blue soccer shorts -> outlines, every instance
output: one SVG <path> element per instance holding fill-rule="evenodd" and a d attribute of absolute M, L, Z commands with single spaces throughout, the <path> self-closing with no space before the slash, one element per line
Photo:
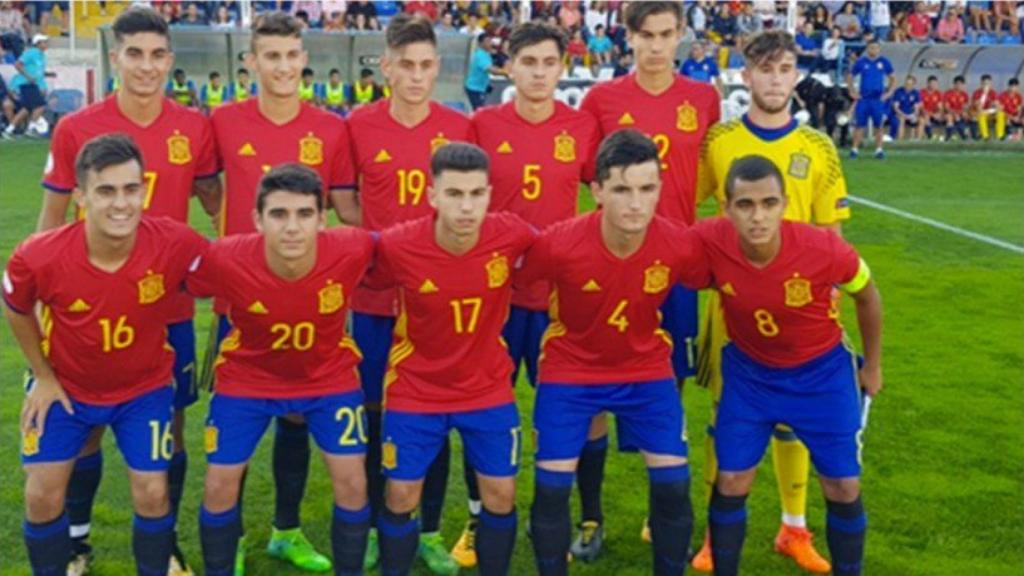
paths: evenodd
<path fill-rule="evenodd" d="M 173 413 L 174 387 L 167 385 L 124 402 L 109 406 L 84 403 L 71 399 L 74 414 L 69 414 L 60 403 L 52 404 L 46 416 L 44 434 L 39 436 L 32 432 L 22 437 L 22 461 L 23 465 L 68 461 L 77 458 L 94 428 L 98 426 L 109 426 L 113 431 L 119 448 L 129 468 L 137 471 L 150 472 L 167 470 L 173 453 L 173 437 L 170 430 Z M 27 386 L 29 390 L 34 383 L 31 378 Z"/>
<path fill-rule="evenodd" d="M 714 439 L 720 470 L 734 472 L 750 469 L 759 464 L 777 423 L 791 427 L 797 438 L 806 445 L 816 468 L 821 475 L 832 478 L 856 477 L 860 475 L 862 397 L 856 375 L 856 359 L 843 344 L 800 366 L 792 368 L 774 368 L 759 364 L 741 351 L 731 343 L 722 352 L 723 391 L 717 414 Z"/>
<path fill-rule="evenodd" d="M 316 443 L 323 452 L 334 455 L 365 454 L 368 437 L 362 390 L 315 397 L 285 399 L 246 398 L 215 394 L 211 401 L 204 436 L 205 449 L 209 464 L 232 465 L 245 463 L 250 459 L 272 418 L 298 413 L 303 416 Z"/>
<path fill-rule="evenodd" d="M 875 129 L 880 129 L 887 112 L 887 106 L 885 102 L 878 98 L 863 98 L 857 101 L 855 108 L 855 128 L 866 128 L 870 120 Z"/>
<path fill-rule="evenodd" d="M 697 291 L 690 290 L 680 285 L 673 286 L 661 308 L 662 318 L 662 327 L 668 331 L 673 341 L 672 359 L 673 369 L 678 381 L 696 375 L 696 346 L 698 331 L 698 295 Z"/>
<path fill-rule="evenodd" d="M 504 327 L 502 335 L 513 363 L 512 384 L 516 384 L 521 365 L 525 361 L 528 381 L 531 386 L 535 387 L 537 382 L 538 366 L 540 351 L 540 343 L 549 323 L 548 311 L 537 311 L 513 305 Z"/>
<path fill-rule="evenodd" d="M 624 450 L 640 450 L 653 454 L 687 457 L 688 449 L 686 440 L 684 411 L 675 382 L 672 378 L 645 382 L 593 385 L 563 384 L 542 382 L 538 387 L 534 411 L 534 424 L 537 446 L 536 460 L 558 460 L 578 458 L 586 441 L 591 419 L 602 412 L 612 412 L 616 417 L 620 448 Z"/>
<path fill-rule="evenodd" d="M 424 478 L 428 469 L 438 454 L 452 429 L 458 430 L 463 442 L 463 447 L 474 470 L 486 476 L 503 477 L 513 476 L 517 473 L 521 452 L 521 430 L 518 413 L 514 402 L 490 408 L 465 412 L 431 414 L 385 410 L 382 427 L 382 466 L 386 477 L 406 481 L 416 481 Z"/>
<path fill-rule="evenodd" d="M 395 322 L 395 317 L 374 315 L 352 312 L 352 335 L 363 356 L 358 368 L 365 397 L 368 403 L 381 403 L 383 398 L 383 384 L 388 364 L 388 360 L 392 342 Z"/>
<path fill-rule="evenodd" d="M 174 406 L 175 410 L 182 410 L 195 403 L 198 399 L 198 393 L 195 376 L 196 360 L 196 347 L 193 319 L 167 325 L 167 340 L 175 352 L 175 359 L 173 367 L 175 386 Z"/>

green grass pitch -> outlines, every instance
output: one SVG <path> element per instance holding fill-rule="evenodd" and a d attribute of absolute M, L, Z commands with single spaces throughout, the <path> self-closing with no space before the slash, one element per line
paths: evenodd
<path fill-rule="evenodd" d="M 865 573 L 889 575 L 1009 574 L 1024 565 L 1024 314 L 1019 301 L 1024 284 L 1024 256 L 855 204 L 845 233 L 871 265 L 885 301 L 885 388 L 873 407 L 870 427 L 865 434 L 864 488 L 869 520 Z M 893 151 L 885 162 L 862 158 L 845 164 L 851 194 L 1024 246 L 1024 157 L 1020 153 L 935 150 Z M 23 362 L 5 321 L 0 331 L 0 525 L 0 575 L 29 574 L 21 534 L 23 507 L 18 430 Z M 637 537 L 647 508 L 645 474 L 639 457 L 611 453 L 605 489 L 606 549 L 597 564 L 572 566 L 573 574 L 648 574 L 650 569 L 649 549 Z M 34 228 L 42 194 L 38 181 L 46 154 L 46 142 L 0 144 L 0 257 L 4 262 L 17 243 Z M 132 574 L 129 492 L 123 463 L 109 434 L 105 435 L 106 467 L 93 518 L 94 575 Z M 744 560 L 745 575 L 798 574 L 798 570 L 771 550 L 779 512 L 770 460 L 766 460 L 750 501 L 750 522 Z M 271 521 L 273 491 L 269 462 L 269 441 L 263 442 L 253 461 L 246 494 L 245 516 L 250 546 L 248 574 L 300 574 L 262 553 Z M 204 466 L 201 429 L 207 397 L 188 414 L 189 476 L 179 522 L 181 544 L 193 565 L 200 565 L 197 519 Z M 688 386 L 685 395 L 694 478 L 695 544 L 705 529 L 707 491 L 702 481 L 704 431 L 709 409 L 708 393 Z M 303 513 L 305 531 L 321 551 L 329 551 L 330 487 L 322 462 L 314 458 Z M 453 545 L 466 517 L 460 458 L 454 458 L 443 528 L 446 541 Z M 824 506 L 813 478 L 809 499 L 809 522 L 824 552 Z M 518 483 L 520 527 L 524 526 L 532 490 L 532 459 L 527 454 Z M 521 528 L 513 569 L 514 574 L 533 574 L 531 548 Z M 522 383 L 516 390 L 525 426 L 529 426 L 533 395 Z M 202 305 L 196 322 L 202 351 L 210 319 L 209 306 Z M 197 226 L 208 233 L 211 228 L 196 206 L 193 212 Z M 848 303 L 843 315 L 849 326 L 854 317 Z"/>

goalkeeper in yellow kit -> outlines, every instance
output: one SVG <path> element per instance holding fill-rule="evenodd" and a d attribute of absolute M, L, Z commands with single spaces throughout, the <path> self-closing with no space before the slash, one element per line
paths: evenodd
<path fill-rule="evenodd" d="M 725 205 L 725 177 L 733 160 L 748 154 L 759 154 L 772 160 L 783 174 L 788 201 L 785 219 L 812 223 L 840 231 L 842 221 L 849 219 L 845 182 L 836 149 L 827 135 L 811 127 L 799 125 L 790 112 L 790 101 L 799 78 L 794 38 L 786 31 L 772 30 L 757 35 L 744 48 L 746 62 L 743 77 L 751 93 L 750 110 L 741 117 L 713 126 L 706 136 L 699 165 L 697 202 L 712 196 Z M 779 426 L 772 441 L 773 458 L 783 511 L 781 528 L 775 541 L 775 550 L 793 558 L 802 569 L 817 573 L 828 573 L 832 567 L 815 549 L 805 523 L 806 489 L 809 473 L 809 452 L 788 428 Z M 718 294 L 714 291 L 708 301 L 700 334 L 697 383 L 710 389 L 713 395 L 713 414 L 706 445 L 708 463 L 705 476 L 709 486 L 714 484 L 717 468 L 713 438 L 714 414 L 721 396 L 720 352 L 728 341 Z M 713 567 L 709 542 L 706 536 L 704 545 L 692 561 L 694 570 L 709 572 Z"/>

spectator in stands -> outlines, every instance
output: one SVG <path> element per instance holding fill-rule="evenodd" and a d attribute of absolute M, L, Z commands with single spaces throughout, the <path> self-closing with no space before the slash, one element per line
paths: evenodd
<path fill-rule="evenodd" d="M 323 11 L 322 2 L 305 0 L 300 0 L 292 3 L 291 9 L 291 13 L 298 18 L 302 19 L 306 24 L 308 28 L 320 28 L 322 21 Z M 304 14 L 304 18 L 300 18 L 300 13 Z"/>
<path fill-rule="evenodd" d="M 843 39 L 848 42 L 858 42 L 862 40 L 864 35 L 863 27 L 860 18 L 855 11 L 856 6 L 851 2 L 846 2 L 843 6 L 842 12 L 834 17 L 833 22 L 842 32 Z"/>
<path fill-rule="evenodd" d="M 176 23 L 179 26 L 204 26 L 209 25 L 204 13 L 200 9 L 197 2 L 189 2 L 186 7 L 184 15 L 180 17 Z"/>
<path fill-rule="evenodd" d="M 774 28 L 777 16 L 777 8 L 775 0 L 755 0 L 752 2 L 747 2 L 744 4 L 752 4 L 753 13 L 760 19 L 762 29 Z M 785 16 L 783 15 L 783 21 Z"/>
<path fill-rule="evenodd" d="M 438 18 L 438 3 L 431 1 L 407 1 L 404 5 L 404 12 L 412 14 L 419 14 L 434 23 Z"/>
<path fill-rule="evenodd" d="M 613 77 L 617 78 L 629 74 L 633 65 L 633 56 L 632 51 L 627 50 L 619 53 L 613 73 Z"/>
<path fill-rule="evenodd" d="M 938 24 L 935 30 L 935 38 L 937 42 L 957 44 L 963 42 L 965 34 L 963 22 L 956 12 L 953 8 L 949 8 Z"/>
<path fill-rule="evenodd" d="M 323 30 L 326 32 L 337 33 L 344 32 L 346 25 L 345 15 L 344 11 L 333 11 L 325 13 L 323 24 Z"/>
<path fill-rule="evenodd" d="M 687 16 L 684 13 L 681 17 L 680 21 L 680 25 L 682 32 L 680 41 L 683 43 L 691 43 L 697 41 L 698 37 L 696 32 L 689 24 Z"/>
<path fill-rule="evenodd" d="M 810 20 L 816 33 L 820 36 L 824 37 L 830 34 L 833 27 L 831 14 L 823 4 L 819 3 L 815 5 L 815 6 Z"/>
<path fill-rule="evenodd" d="M 353 17 L 348 19 L 350 30 L 363 31 L 373 30 L 370 26 L 370 22 L 363 13 L 356 13 Z"/>
<path fill-rule="evenodd" d="M 1000 111 L 1005 115 L 1008 130 L 1007 137 L 1012 139 L 1019 140 L 1024 126 L 1024 106 L 1022 106 L 1022 97 L 1019 86 L 1019 80 L 1016 78 L 1011 78 L 1008 82 L 1007 90 L 1002 93 L 999 98 L 999 105 Z"/>
<path fill-rule="evenodd" d="M 211 25 L 214 29 L 221 30 L 230 30 L 237 27 L 237 22 L 226 6 L 220 4 L 217 8 L 213 21 L 212 20 Z"/>
<path fill-rule="evenodd" d="M 495 67 L 501 69 L 503 75 L 507 75 L 510 57 L 509 52 L 509 41 L 508 37 L 502 39 L 496 36 L 491 40 L 495 47 L 495 51 L 492 53 L 492 57 Z"/>
<path fill-rule="evenodd" d="M 699 39 L 703 39 L 707 30 L 709 13 L 709 7 L 706 0 L 700 0 L 692 5 L 686 13 L 687 19 L 691 24 L 694 31 Z"/>
<path fill-rule="evenodd" d="M 168 81 L 166 89 L 166 96 L 172 99 L 183 106 L 196 106 L 198 103 L 198 98 L 193 80 L 187 79 L 184 69 L 178 68 L 173 73 L 172 78 Z"/>
<path fill-rule="evenodd" d="M 597 0 L 591 2 L 584 15 L 584 21 L 587 29 L 590 35 L 596 35 L 596 29 L 599 25 L 604 27 L 606 32 L 617 25 L 616 12 L 608 10 L 608 2 Z"/>
<path fill-rule="evenodd" d="M 11 1 L 0 2 L 0 53 L 10 51 L 16 59 L 21 56 L 25 46 L 25 42 L 30 32 L 30 27 L 21 10 L 16 9 Z"/>
<path fill-rule="evenodd" d="M 377 10 L 374 2 L 363 0 L 359 0 L 349 4 L 347 10 L 347 17 L 351 28 L 358 30 L 380 30 L 381 28 L 378 18 Z M 358 22 L 361 15 L 362 23 Z"/>
<path fill-rule="evenodd" d="M 437 33 L 456 33 L 459 31 L 454 24 L 454 14 L 450 11 L 445 11 L 436 22 L 434 28 Z"/>
<path fill-rule="evenodd" d="M 915 3 L 915 8 L 913 13 L 908 16 L 907 21 L 907 33 L 910 40 L 917 42 L 928 42 L 931 36 L 932 30 L 932 20 L 926 9 L 925 3 L 920 1 Z"/>
<path fill-rule="evenodd" d="M 178 24 L 177 7 L 174 2 L 166 1 L 159 5 L 159 14 L 169 26 Z"/>
<path fill-rule="evenodd" d="M 892 19 L 890 11 L 890 4 L 888 0 L 870 0 L 870 26 L 876 38 L 880 41 L 884 42 L 889 41 L 892 23 Z"/>
<path fill-rule="evenodd" d="M 838 75 L 839 71 L 838 66 L 839 59 L 845 48 L 845 44 L 841 36 L 841 31 L 838 26 L 834 26 L 831 30 L 829 36 L 822 43 L 821 55 L 822 69 L 828 72 Z"/>
<path fill-rule="evenodd" d="M 37 129 L 37 125 L 46 109 L 45 95 L 47 91 L 45 72 L 46 68 L 46 58 L 45 53 L 48 48 L 48 37 L 37 33 L 32 39 L 31 46 L 23 51 L 14 65 L 17 72 L 11 80 L 10 91 L 15 94 L 16 111 L 9 125 L 4 130 L 3 135 L 8 138 L 27 121 L 27 134 L 32 135 L 40 135 L 46 132 L 45 126 Z"/>
<path fill-rule="evenodd" d="M 745 2 L 742 7 L 740 14 L 736 17 L 737 46 L 741 51 L 747 38 L 759 32 L 763 29 L 763 23 L 760 15 L 754 13 L 754 5 L 750 2 Z"/>
<path fill-rule="evenodd" d="M 579 0 L 564 0 L 558 12 L 559 23 L 564 30 L 573 30 L 577 29 L 581 26 L 583 18 L 581 13 Z"/>
<path fill-rule="evenodd" d="M 466 15 L 465 24 L 459 29 L 459 33 L 468 34 L 476 38 L 478 38 L 486 32 L 480 23 L 478 15 L 473 12 L 471 12 Z"/>
<path fill-rule="evenodd" d="M 992 23 L 992 12 L 990 9 L 990 2 L 984 1 L 972 1 L 968 3 L 968 13 L 970 18 L 971 26 L 976 32 L 990 32 L 993 30 Z"/>
<path fill-rule="evenodd" d="M 806 21 L 801 30 L 795 37 L 795 42 L 797 47 L 798 63 L 798 67 L 807 70 L 814 71 L 818 69 L 821 52 L 821 47 L 814 30 L 814 24 L 810 21 Z"/>
<path fill-rule="evenodd" d="M 470 61 L 469 70 L 466 75 L 465 84 L 465 90 L 473 110 L 482 107 L 491 88 L 490 83 L 490 74 L 504 75 L 504 71 L 494 66 L 493 56 L 494 46 L 490 38 L 481 33 L 477 39 L 477 44 Z"/>
<path fill-rule="evenodd" d="M 208 82 L 201 87 L 200 94 L 200 102 L 202 110 L 209 115 L 213 110 L 229 101 L 227 87 L 222 83 L 220 73 L 216 71 L 211 71 L 208 77 Z"/>
<path fill-rule="evenodd" d="M 736 26 L 736 17 L 732 14 L 728 4 L 722 3 L 714 5 L 709 38 L 721 45 L 731 46 L 735 46 Z"/>
<path fill-rule="evenodd" d="M 903 85 L 894 91 L 891 101 L 890 123 L 891 127 L 890 135 L 896 140 L 904 140 L 908 138 L 906 132 L 907 127 L 914 128 L 913 135 L 916 139 L 922 139 L 925 123 L 921 117 L 922 97 L 920 92 L 916 87 L 916 77 L 908 74 Z"/>
<path fill-rule="evenodd" d="M 704 42 L 698 41 L 691 44 L 689 58 L 681 65 L 680 72 L 682 75 L 699 82 L 711 84 L 722 94 L 723 88 L 718 67 L 713 56 L 709 54 Z"/>
<path fill-rule="evenodd" d="M 215 8 L 222 6 L 227 9 L 231 17 L 236 23 L 240 23 L 242 19 L 241 10 L 241 6 L 239 0 L 219 0 L 206 3 L 209 5 L 215 5 Z M 216 13 L 215 9 L 207 8 L 207 13 Z"/>
<path fill-rule="evenodd" d="M 592 35 L 587 43 L 587 49 L 591 56 L 591 63 L 596 66 L 603 67 L 611 65 L 613 56 L 613 46 L 611 40 L 606 36 L 604 25 L 598 24 L 595 28 L 594 35 Z"/>
<path fill-rule="evenodd" d="M 1017 2 L 1015 7 L 1014 2 L 995 2 L 993 8 L 993 12 L 995 20 L 994 29 L 1001 38 L 1004 30 L 1008 30 L 1012 36 L 1019 36 L 1020 30 L 1021 11 L 1024 11 L 1024 4 Z"/>
<path fill-rule="evenodd" d="M 572 32 L 566 51 L 566 54 L 570 68 L 578 66 L 583 66 L 587 64 L 587 59 L 588 52 L 587 45 L 583 38 L 582 31 L 578 29 Z"/>

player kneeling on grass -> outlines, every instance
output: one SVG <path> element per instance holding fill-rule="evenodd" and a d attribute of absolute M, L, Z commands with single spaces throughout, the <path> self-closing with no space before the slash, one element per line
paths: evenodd
<path fill-rule="evenodd" d="M 384 413 L 382 428 L 382 467 L 387 478 L 385 504 L 377 522 L 383 575 L 408 574 L 416 557 L 419 538 L 418 520 L 413 516 L 420 500 L 427 470 L 446 442 L 451 429 L 458 429 L 478 480 L 483 503 L 475 542 L 480 575 L 507 575 L 516 538 L 515 477 L 519 461 L 521 430 L 509 378 L 514 368 L 500 337 L 512 296 L 511 269 L 535 238 L 532 227 L 513 214 L 487 214 L 491 193 L 488 158 L 482 149 L 466 143 L 452 143 L 439 148 L 431 160 L 432 184 L 427 188 L 429 202 L 436 213 L 396 225 L 380 234 L 376 264 L 367 281 L 372 288 L 398 287 L 400 305 L 385 383 Z"/>
<path fill-rule="evenodd" d="M 349 227 L 326 230 L 321 179 L 312 169 L 296 164 L 286 164 L 268 171 L 260 180 L 254 216 L 257 233 L 235 235 L 216 241 L 192 266 L 186 284 L 195 296 L 221 298 L 230 308 L 232 331 L 221 345 L 215 368 L 215 390 L 204 434 L 208 462 L 203 503 L 200 513 L 200 533 L 207 576 L 232 574 L 243 525 L 237 500 L 246 466 L 271 419 L 290 414 L 303 416 L 324 456 L 333 487 L 334 503 L 331 536 L 335 574 L 361 574 L 369 522 L 364 465 L 367 438 L 362 394 L 356 369 L 360 354 L 346 331 L 347 298 L 364 274 L 373 256 L 373 241 L 368 232 Z"/>
<path fill-rule="evenodd" d="M 783 219 L 787 201 L 781 172 L 768 158 L 752 155 L 735 160 L 727 176 L 725 212 L 728 218 L 711 219 L 696 226 L 704 250 L 706 283 L 718 289 L 731 342 L 723 351 L 723 390 L 716 422 L 715 445 L 719 470 L 708 513 L 715 575 L 737 574 L 746 525 L 746 498 L 775 425 L 787 424 L 807 447 L 819 475 L 828 510 L 827 535 L 834 575 L 861 574 L 866 519 L 860 497 L 860 460 L 863 392 L 872 397 L 881 390 L 881 301 L 866 264 L 849 244 L 829 230 Z M 847 346 L 831 296 L 834 286 L 851 295 L 855 302 L 865 359 L 858 372 L 856 359 Z"/>
<path fill-rule="evenodd" d="M 590 189 L 602 209 L 548 227 L 530 250 L 517 284 L 546 279 L 552 283 L 550 324 L 543 338 L 534 420 L 537 436 L 535 489 L 531 515 L 531 535 L 540 576 L 566 575 L 571 532 L 569 499 L 574 477 L 592 417 L 606 411 L 617 416 L 620 447 L 640 450 L 648 468 L 650 484 L 650 524 L 655 575 L 681 575 L 685 571 L 692 528 L 692 515 L 683 412 L 671 360 L 672 339 L 661 325 L 660 309 L 675 284 L 685 279 L 691 290 L 698 285 L 688 280 L 688 270 L 696 265 L 699 255 L 697 239 L 683 224 L 654 215 L 662 187 L 657 146 L 634 129 L 614 132 L 602 142 L 596 157 L 596 178 Z"/>
<path fill-rule="evenodd" d="M 166 574 L 174 542 L 174 516 L 169 503 L 167 472 L 172 454 L 173 378 L 174 351 L 166 345 L 166 327 L 171 310 L 167 303 L 180 289 L 189 264 L 206 242 L 186 225 L 163 218 L 142 218 L 146 195 L 141 152 L 127 136 L 116 134 L 90 140 L 77 155 L 74 197 L 85 219 L 30 237 L 14 251 L 2 281 L 8 321 L 33 373 L 22 411 L 22 459 L 26 473 L 24 538 L 34 574 L 64 574 L 73 551 L 64 499 L 75 459 L 95 426 L 110 426 L 128 466 L 134 511 L 133 548 L 138 574 Z M 32 314 L 37 303 L 43 306 L 42 323 Z"/>

